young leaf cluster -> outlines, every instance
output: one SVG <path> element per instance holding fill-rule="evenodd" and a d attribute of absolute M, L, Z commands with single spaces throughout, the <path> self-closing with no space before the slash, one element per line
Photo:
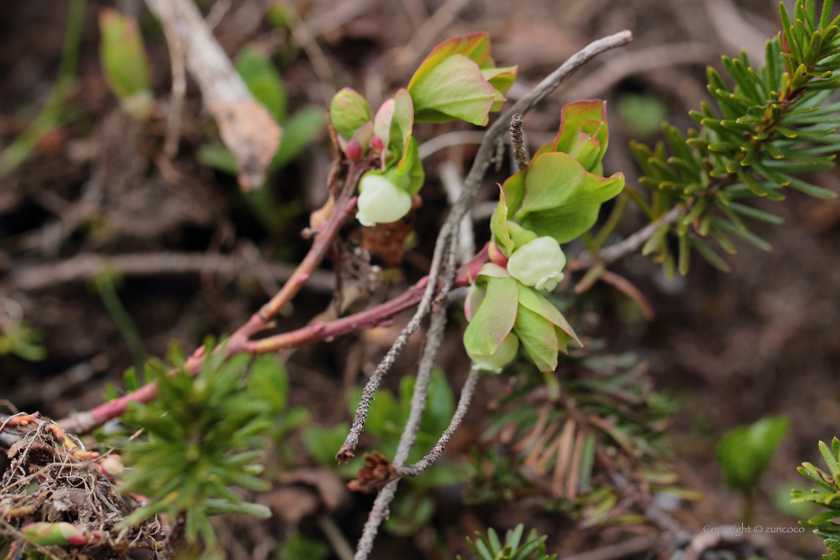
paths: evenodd
<path fill-rule="evenodd" d="M 258 436 L 271 426 L 267 416 L 274 408 L 264 396 L 266 388 L 259 380 L 247 385 L 244 376 L 251 358 L 247 355 L 238 355 L 226 360 L 224 351 L 214 353 L 212 340 L 208 340 L 206 347 L 207 357 L 199 373 L 194 378 L 183 367 L 168 375 L 165 369 L 157 372 L 157 402 L 148 405 L 133 403 L 124 420 L 131 426 L 143 429 L 143 437 L 125 445 L 126 462 L 133 467 L 125 474 L 123 491 L 139 493 L 150 498 L 152 503 L 135 511 L 125 522 L 131 524 L 154 514 L 165 513 L 171 521 L 183 516 L 185 537 L 192 542 L 201 535 L 209 548 L 215 543 L 215 535 L 208 516 L 226 513 L 241 513 L 267 517 L 271 514 L 266 507 L 245 502 L 230 486 L 254 490 L 266 490 L 270 485 L 257 477 L 264 468 L 256 462 L 262 458 L 264 441 Z"/>
<path fill-rule="evenodd" d="M 818 486 L 808 491 L 794 489 L 790 492 L 792 497 L 791 503 L 815 503 L 823 506 L 829 510 L 804 521 L 799 521 L 800 525 L 814 529 L 814 533 L 823 539 L 829 553 L 823 555 L 823 560 L 840 560 L 840 526 L 837 521 L 840 517 L 840 459 L 840 440 L 834 438 L 831 443 L 831 447 L 821 441 L 819 445 L 820 451 L 828 469 L 828 473 L 807 462 L 798 468 L 799 473 Z"/>
<path fill-rule="evenodd" d="M 548 555 L 545 548 L 546 535 L 538 536 L 536 529 L 532 529 L 523 544 L 524 524 L 519 524 L 514 529 L 507 531 L 504 543 L 501 542 L 494 528 L 489 528 L 486 536 L 476 531 L 476 541 L 466 538 L 470 546 L 478 555 L 481 560 L 553 560 L 558 556 L 554 554 Z M 461 560 L 460 554 L 457 560 Z"/>
<path fill-rule="evenodd" d="M 689 130 L 687 139 L 672 125 L 663 123 L 664 141 L 652 148 L 633 142 L 632 150 L 645 176 L 639 181 L 653 192 L 649 204 L 635 193 L 630 193 L 651 219 L 656 221 L 677 205 L 684 211 L 675 224 L 663 223 L 643 248 L 643 254 L 653 254 L 669 276 L 688 272 L 692 249 L 720 271 L 730 270 L 725 260 L 710 246 L 711 240 L 726 253 L 735 253 L 732 237 L 769 252 L 771 246 L 747 227 L 747 219 L 779 225 L 782 218 L 738 201 L 751 198 L 784 199 L 781 187 L 790 187 L 818 198 L 834 198 L 836 193 L 804 181 L 794 174 L 831 169 L 835 153 L 840 147 L 840 135 L 834 135 L 840 104 L 821 105 L 840 85 L 840 43 L 839 18 L 831 20 L 832 0 L 825 1 L 818 18 L 815 0 L 797 0 L 792 18 L 783 2 L 780 6 L 782 32 L 766 44 L 766 65 L 756 68 L 744 51 L 737 58 L 722 57 L 728 80 L 712 67 L 707 70 L 708 87 L 717 107 L 704 102 L 700 110 L 690 114 L 702 127 L 698 130 Z M 675 260 L 667 234 L 674 233 L 679 241 Z"/>
<path fill-rule="evenodd" d="M 624 187 L 623 175 L 618 173 L 609 178 L 602 177 L 602 161 L 608 142 L 605 103 L 601 101 L 583 101 L 564 106 L 560 129 L 554 141 L 541 148 L 526 167 L 505 181 L 498 204 L 491 221 L 492 242 L 489 246 L 489 256 L 493 262 L 485 265 L 475 276 L 464 308 L 470 323 L 463 338 L 466 350 L 475 363 L 482 368 L 497 371 L 514 359 L 520 342 L 540 371 L 548 372 L 556 369 L 559 352 L 564 352 L 571 341 L 582 344 L 564 316 L 539 292 L 555 290 L 567 260 L 560 246 L 580 236 L 594 225 L 602 203 L 618 195 Z"/>
<path fill-rule="evenodd" d="M 373 117 L 367 100 L 359 93 L 346 87 L 335 95 L 330 105 L 330 119 L 340 148 L 351 162 L 357 163 L 370 153 L 376 156 L 376 167 L 360 180 L 357 218 L 363 226 L 396 222 L 411 210 L 411 198 L 423 185 L 425 176 L 413 132 L 414 122 L 440 123 L 461 120 L 484 127 L 489 120 L 489 113 L 499 111 L 505 100 L 503 96 L 513 83 L 518 73 L 517 67 L 497 68 L 490 54 L 490 41 L 487 33 L 474 33 L 445 41 L 437 46 L 420 65 L 406 87 L 384 102 Z"/>

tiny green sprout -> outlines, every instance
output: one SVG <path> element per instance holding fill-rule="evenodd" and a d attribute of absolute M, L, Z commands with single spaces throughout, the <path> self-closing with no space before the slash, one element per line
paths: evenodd
<path fill-rule="evenodd" d="M 789 429 L 790 421 L 785 417 L 766 417 L 751 425 L 737 427 L 724 435 L 716 450 L 716 458 L 721 468 L 726 484 L 741 491 L 744 495 L 744 505 L 743 520 L 745 525 L 750 525 L 752 520 L 756 493 L 759 481 L 768 468 L 777 449 Z"/>
<path fill-rule="evenodd" d="M 150 85 L 150 73 L 142 38 L 136 21 L 132 16 L 123 15 L 111 8 L 103 8 L 99 14 L 99 24 L 101 37 L 100 52 L 102 69 L 106 82 L 113 93 L 119 100 L 123 109 L 134 118 L 144 120 L 150 117 L 153 107 L 153 97 Z"/>

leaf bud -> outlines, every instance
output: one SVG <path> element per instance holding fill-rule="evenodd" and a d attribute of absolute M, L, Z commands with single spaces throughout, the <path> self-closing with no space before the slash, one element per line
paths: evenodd
<path fill-rule="evenodd" d="M 20 531 L 31 541 L 37 544 L 45 546 L 58 546 L 70 544 L 76 545 L 85 543 L 87 539 L 85 537 L 84 532 L 69 523 L 63 522 L 54 523 L 44 522 L 26 524 Z"/>
<path fill-rule="evenodd" d="M 350 161 L 354 163 L 358 163 L 362 159 L 363 155 L 362 147 L 358 140 L 352 137 L 349 141 L 345 150 L 345 154 Z"/>
<path fill-rule="evenodd" d="M 545 236 L 535 239 L 516 249 L 509 259 L 507 266 L 508 273 L 523 284 L 541 290 L 553 291 L 559 281 L 563 279 L 562 270 L 566 263 L 566 258 L 558 243 L 554 238 Z"/>
<path fill-rule="evenodd" d="M 408 213 L 412 204 L 410 195 L 405 191 L 380 174 L 376 173 L 369 173 L 361 179 L 359 186 L 360 195 L 357 202 L 358 211 L 356 217 L 363 226 L 371 227 L 379 223 L 391 223 L 397 221 Z"/>
<path fill-rule="evenodd" d="M 371 115 L 368 103 L 359 93 L 349 88 L 344 88 L 333 96 L 330 107 L 330 119 L 336 131 L 344 141 L 348 141 L 352 138 L 355 131 L 367 122 L 371 120 Z"/>

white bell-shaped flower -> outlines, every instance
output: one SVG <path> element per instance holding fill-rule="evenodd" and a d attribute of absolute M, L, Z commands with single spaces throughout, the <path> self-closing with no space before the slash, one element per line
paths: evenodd
<path fill-rule="evenodd" d="M 489 355 L 474 355 L 468 351 L 469 356 L 473 361 L 478 369 L 488 370 L 493 372 L 500 373 L 503 367 L 509 363 L 516 357 L 519 346 L 519 340 L 517 336 L 511 332 L 505 338 L 493 354 Z"/>
<path fill-rule="evenodd" d="M 379 223 L 391 223 L 397 221 L 408 213 L 412 204 L 410 195 L 379 174 L 367 174 L 361 180 L 359 186 L 360 195 L 357 202 L 357 212 L 356 217 L 363 226 L 371 227 Z"/>
<path fill-rule="evenodd" d="M 558 243 L 554 238 L 545 236 L 535 239 L 516 249 L 509 259 L 507 269 L 510 275 L 526 286 L 534 287 L 539 290 L 552 291 L 563 278 L 562 270 L 566 263 L 566 258 Z"/>

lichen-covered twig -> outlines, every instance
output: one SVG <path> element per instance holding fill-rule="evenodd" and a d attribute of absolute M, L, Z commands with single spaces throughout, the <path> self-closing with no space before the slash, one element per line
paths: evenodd
<path fill-rule="evenodd" d="M 392 464 L 398 467 L 404 465 L 415 442 L 426 403 L 431 375 L 446 325 L 446 306 L 441 306 L 432 313 L 429 329 L 426 335 L 426 343 L 420 361 L 412 397 L 409 416 L 404 429 Z M 378 494 L 365 525 L 357 547 L 356 559 L 365 558 L 371 551 L 381 523 L 387 518 L 389 504 L 393 500 L 399 481 L 395 480 L 386 485 Z"/>
<path fill-rule="evenodd" d="M 426 470 L 438 460 L 452 436 L 460 426 L 469 408 L 480 374 L 481 370 L 474 366 L 471 370 L 463 386 L 457 407 L 449 425 L 430 452 L 423 458 L 413 465 L 395 467 L 394 472 L 397 477 L 408 476 L 417 476 Z"/>
<path fill-rule="evenodd" d="M 514 114 L 511 118 L 510 125 L 510 132 L 514 155 L 519 170 L 525 169 L 528 165 L 529 158 L 525 144 L 522 128 L 522 116 L 518 114 Z"/>

